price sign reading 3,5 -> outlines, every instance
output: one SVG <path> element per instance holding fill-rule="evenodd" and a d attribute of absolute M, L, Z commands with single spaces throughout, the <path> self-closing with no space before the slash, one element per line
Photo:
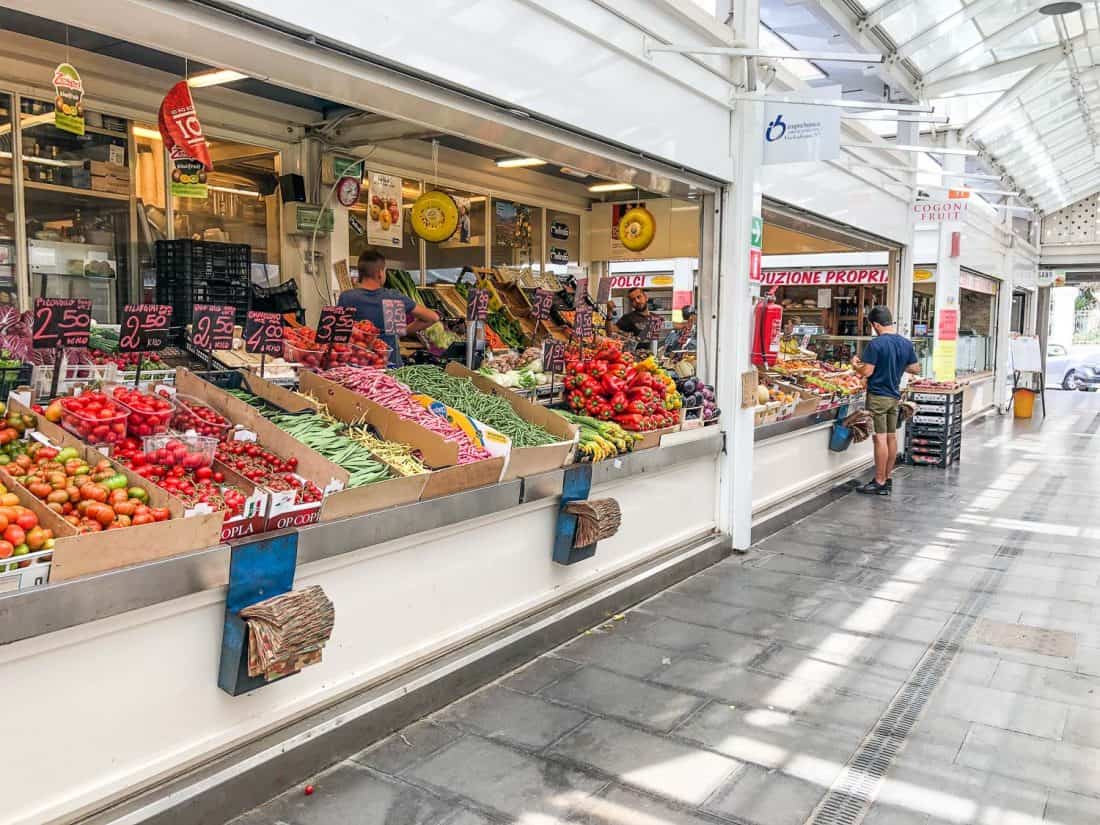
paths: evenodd
<path fill-rule="evenodd" d="M 403 301 L 396 299 L 382 299 L 384 333 L 388 335 L 405 336 L 407 329 L 407 319 L 405 307 Z"/>
<path fill-rule="evenodd" d="M 172 313 L 171 305 L 139 304 L 139 305 L 124 305 L 120 330 L 119 351 L 124 353 L 149 351 L 163 349 L 168 342 Z"/>
<path fill-rule="evenodd" d="M 355 321 L 355 311 L 353 307 L 325 306 L 321 310 L 316 336 L 316 342 L 321 345 L 338 344 L 346 344 L 350 339 Z"/>
<path fill-rule="evenodd" d="M 553 293 L 547 290 L 540 289 L 535 291 L 532 307 L 532 317 L 537 321 L 550 319 L 553 302 Z"/>
<path fill-rule="evenodd" d="M 227 305 L 201 304 L 193 304 L 191 342 L 197 349 L 209 351 L 222 350 L 232 350 L 235 319 L 235 308 Z"/>
<path fill-rule="evenodd" d="M 256 311 L 249 311 L 247 315 L 244 336 L 245 351 L 249 353 L 265 355 L 282 356 L 284 350 L 283 343 L 283 320 L 280 313 Z"/>
<path fill-rule="evenodd" d="M 37 350 L 87 347 L 90 333 L 92 303 L 90 299 L 74 298 L 35 298 L 32 336 L 32 347 Z"/>
<path fill-rule="evenodd" d="M 471 289 L 467 296 L 467 322 L 484 322 L 487 317 L 489 301 L 489 294 L 487 290 L 479 289 Z"/>
<path fill-rule="evenodd" d="M 565 362 L 565 342 L 549 339 L 543 342 L 542 353 L 543 368 L 545 372 L 558 373 L 564 372 Z"/>

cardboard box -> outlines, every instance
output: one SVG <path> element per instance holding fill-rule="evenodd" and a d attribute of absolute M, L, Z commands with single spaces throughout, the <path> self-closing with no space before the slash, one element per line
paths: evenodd
<path fill-rule="evenodd" d="M 635 444 L 634 449 L 635 452 L 642 450 L 655 448 L 661 445 L 662 436 L 679 431 L 681 426 L 675 424 L 674 426 L 663 428 L 642 433 L 642 439 Z"/>
<path fill-rule="evenodd" d="M 448 374 L 460 377 L 468 377 L 482 392 L 505 399 L 522 419 L 540 427 L 558 438 L 556 443 L 538 447 L 512 447 L 502 479 L 504 481 L 546 472 L 566 465 L 578 438 L 579 428 L 543 406 L 536 404 L 497 384 L 484 376 L 466 369 L 463 365 L 452 362 L 445 367 Z"/>
<path fill-rule="evenodd" d="M 176 386 L 181 391 L 199 398 L 231 421 L 240 424 L 255 433 L 261 443 L 281 457 L 298 457 L 297 474 L 312 481 L 328 493 L 321 503 L 293 504 L 286 495 L 270 493 L 265 530 L 283 529 L 346 516 L 357 515 L 419 500 L 428 476 L 397 477 L 354 488 L 346 488 L 351 474 L 275 426 L 252 407 L 184 369 L 177 372 Z M 242 373 L 242 387 L 285 411 L 298 413 L 315 410 L 316 405 L 296 394 L 249 373 Z M 330 413 L 351 424 L 361 419 L 362 415 L 343 394 L 367 403 L 366 399 L 329 382 L 324 381 L 342 392 L 336 404 L 349 417 L 342 417 L 330 406 Z M 452 445 L 447 445 L 453 450 L 457 460 L 457 452 Z M 316 378 L 311 372 L 302 375 Z"/>
<path fill-rule="evenodd" d="M 301 373 L 300 380 L 301 391 L 310 393 L 327 406 L 331 414 L 345 422 L 363 421 L 371 426 L 386 440 L 409 445 L 419 450 L 424 464 L 433 471 L 427 475 L 420 499 L 430 499 L 496 483 L 500 479 L 504 466 L 505 458 L 491 458 L 459 466 L 457 445 L 414 422 L 402 418 L 390 410 L 369 400 L 365 397 L 312 373 Z M 322 519 L 326 518 L 323 507 Z"/>
<path fill-rule="evenodd" d="M 795 394 L 798 399 L 793 413 L 791 417 L 799 417 L 811 415 L 817 410 L 819 403 L 820 397 L 794 385 L 785 382 L 775 381 L 774 384 L 783 391 Z"/>
<path fill-rule="evenodd" d="M 84 168 L 88 170 L 92 176 L 102 176 L 113 177 L 124 181 L 129 182 L 130 178 L 130 170 L 128 166 L 104 161 L 90 160 L 84 162 Z"/>

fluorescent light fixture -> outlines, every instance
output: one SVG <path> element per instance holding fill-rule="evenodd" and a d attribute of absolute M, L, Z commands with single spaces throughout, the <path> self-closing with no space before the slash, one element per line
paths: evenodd
<path fill-rule="evenodd" d="M 163 139 L 158 130 L 148 127 L 137 125 L 132 126 L 132 133 L 135 138 L 144 138 L 152 140 L 162 141 Z"/>
<path fill-rule="evenodd" d="M 571 176 L 580 179 L 588 179 L 589 174 L 581 170 L 570 167 L 564 166 L 558 170 L 563 174 Z"/>
<path fill-rule="evenodd" d="M 67 167 L 73 165 L 72 163 L 54 159 L 23 155 L 23 162 L 28 163 L 57 167 Z"/>
<path fill-rule="evenodd" d="M 259 197 L 260 193 L 255 190 L 248 190 L 229 187 L 224 187 L 213 185 L 209 185 L 208 188 L 210 190 L 239 195 L 254 197 Z"/>
<path fill-rule="evenodd" d="M 546 161 L 537 158 L 529 157 L 513 157 L 511 158 L 505 158 L 496 160 L 496 165 L 501 168 L 512 168 L 533 167 L 546 165 Z"/>
<path fill-rule="evenodd" d="M 953 148 L 943 148 L 931 146 L 898 144 L 881 145 L 870 143 L 860 143 L 846 142 L 840 144 L 842 148 L 850 149 L 852 148 L 885 151 L 915 152 L 945 155 L 958 155 L 970 157 L 977 157 L 980 153 L 976 150 Z"/>
<path fill-rule="evenodd" d="M 191 76 L 187 81 L 189 86 L 193 88 L 200 88 L 229 83 L 247 78 L 248 76 L 237 71 L 225 69 L 215 69 Z"/>
<path fill-rule="evenodd" d="M 622 191 L 632 190 L 637 188 L 635 185 L 623 183 L 603 183 L 593 185 L 588 187 L 588 192 L 598 193 Z"/>

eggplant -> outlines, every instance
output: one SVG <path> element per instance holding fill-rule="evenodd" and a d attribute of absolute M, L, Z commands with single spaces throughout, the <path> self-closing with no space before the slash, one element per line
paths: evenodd
<path fill-rule="evenodd" d="M 696 391 L 699 383 L 695 378 L 690 378 L 685 380 L 680 390 L 683 395 L 693 395 Z"/>
<path fill-rule="evenodd" d="M 704 385 L 701 389 L 700 392 L 703 398 L 709 401 L 714 401 L 714 393 L 712 389 Z"/>

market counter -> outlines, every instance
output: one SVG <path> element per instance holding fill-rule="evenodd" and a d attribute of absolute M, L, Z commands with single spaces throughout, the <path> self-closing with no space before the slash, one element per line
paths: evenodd
<path fill-rule="evenodd" d="M 19 744 L 21 763 L 51 766 L 48 771 L 9 772 L 0 783 L 7 821 L 24 825 L 68 817 L 148 785 L 371 684 L 651 560 L 674 547 L 713 536 L 717 528 L 718 460 L 723 437 L 716 427 L 676 434 L 664 446 L 594 465 L 592 497 L 617 497 L 622 507 L 622 529 L 599 546 L 595 558 L 568 567 L 552 563 L 551 550 L 562 471 L 301 529 L 296 588 L 321 584 L 336 606 L 336 627 L 321 664 L 245 696 L 232 698 L 217 687 L 228 553 L 224 546 L 72 582 L 0 596 L 0 680 L 9 696 L 21 697 L 23 712 L 10 715 L 4 737 Z"/>

